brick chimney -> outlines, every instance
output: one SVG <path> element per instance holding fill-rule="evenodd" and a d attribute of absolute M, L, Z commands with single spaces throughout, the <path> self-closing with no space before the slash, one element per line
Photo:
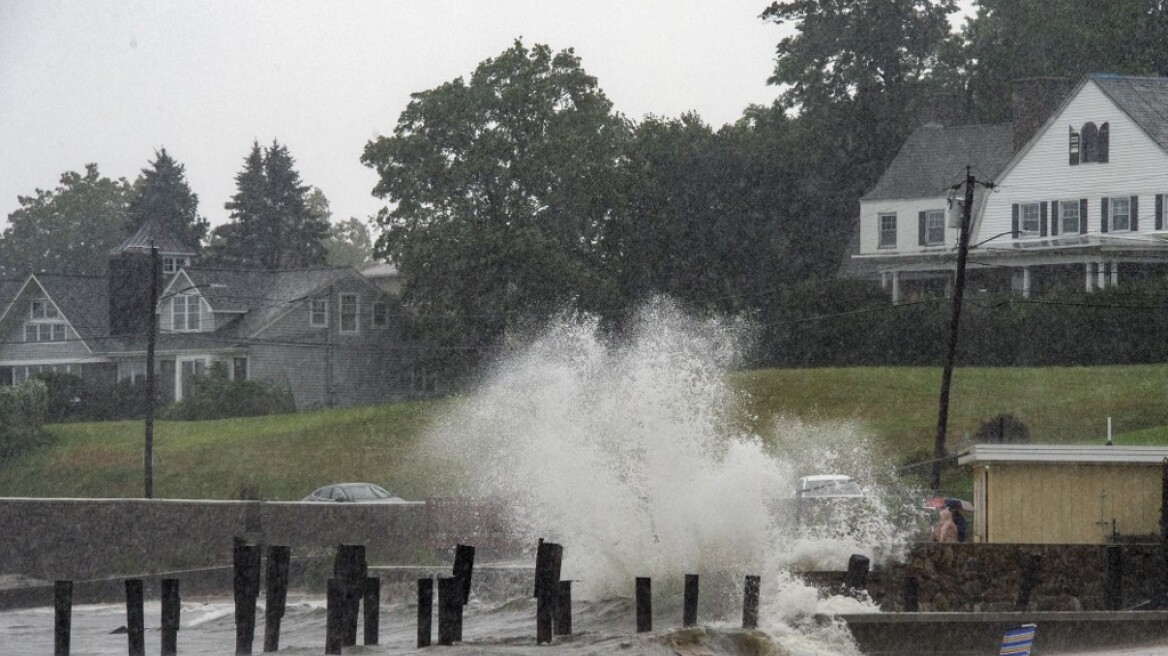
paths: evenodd
<path fill-rule="evenodd" d="M 1014 152 L 1019 151 L 1028 142 L 1051 115 L 1061 104 L 1073 87 L 1072 79 L 1059 77 L 1036 77 L 1017 79 L 1012 82 L 1011 97 L 1013 120 L 1013 136 L 1012 141 Z"/>

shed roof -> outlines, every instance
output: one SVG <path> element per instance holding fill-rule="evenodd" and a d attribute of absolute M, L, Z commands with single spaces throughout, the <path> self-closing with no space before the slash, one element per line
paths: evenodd
<path fill-rule="evenodd" d="M 947 127 L 932 124 L 919 127 L 910 135 L 873 189 L 860 200 L 880 200 L 926 198 L 944 196 L 953 184 L 964 181 L 967 166 L 971 167 L 979 179 L 992 179 L 1007 165 L 1014 153 L 1012 123 Z"/>
<path fill-rule="evenodd" d="M 959 456 L 958 463 L 962 465 L 973 464 L 1008 463 L 1083 464 L 1160 464 L 1168 457 L 1168 447 L 1151 446 L 1061 445 L 1001 444 L 977 444 Z"/>

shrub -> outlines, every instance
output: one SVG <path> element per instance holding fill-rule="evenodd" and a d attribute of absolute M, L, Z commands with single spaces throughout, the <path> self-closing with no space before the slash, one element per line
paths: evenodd
<path fill-rule="evenodd" d="M 48 438 L 41 430 L 45 421 L 48 393 L 45 383 L 41 380 L 32 379 L 17 385 L 0 387 L 0 459 L 11 458 L 45 442 Z"/>
<path fill-rule="evenodd" d="M 294 412 L 296 408 L 290 391 L 264 382 L 254 381 L 230 380 L 222 363 L 214 363 L 207 375 L 190 379 L 187 394 L 183 400 L 172 405 L 164 414 L 166 419 L 181 420 L 201 420 L 253 416 Z"/>
<path fill-rule="evenodd" d="M 1024 444 L 1029 442 L 1029 430 L 1022 421 L 1010 414 L 1000 414 L 981 423 L 976 433 L 977 442 L 986 443 L 1015 444 Z"/>
<path fill-rule="evenodd" d="M 45 418 L 47 422 L 54 423 L 76 418 L 80 418 L 83 399 L 87 396 L 87 386 L 84 380 L 78 376 L 70 373 L 58 372 L 43 372 L 35 376 L 36 379 L 43 381 L 46 387 L 47 394 Z"/>

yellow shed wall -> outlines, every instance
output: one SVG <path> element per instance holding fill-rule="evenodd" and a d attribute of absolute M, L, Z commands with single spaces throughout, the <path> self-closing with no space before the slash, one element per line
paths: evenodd
<path fill-rule="evenodd" d="M 1039 463 L 995 464 L 989 466 L 979 465 L 974 468 L 975 496 L 985 506 L 984 519 L 975 525 L 975 540 L 997 543 L 1032 543 L 1097 544 L 1106 542 L 1111 534 L 1113 525 L 1118 533 L 1125 535 L 1159 534 L 1161 468 L 1160 464 L 1138 465 L 1048 464 Z"/>

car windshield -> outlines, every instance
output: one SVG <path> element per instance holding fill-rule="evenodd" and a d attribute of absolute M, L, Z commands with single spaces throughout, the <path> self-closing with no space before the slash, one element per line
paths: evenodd
<path fill-rule="evenodd" d="M 806 488 L 800 492 L 802 496 L 811 497 L 856 496 L 863 494 L 860 488 L 855 481 L 843 479 L 836 480 L 809 481 Z"/>
<path fill-rule="evenodd" d="M 390 498 L 389 494 L 377 486 L 371 485 L 363 485 L 348 488 L 349 497 L 355 501 L 362 501 L 384 499 Z"/>

